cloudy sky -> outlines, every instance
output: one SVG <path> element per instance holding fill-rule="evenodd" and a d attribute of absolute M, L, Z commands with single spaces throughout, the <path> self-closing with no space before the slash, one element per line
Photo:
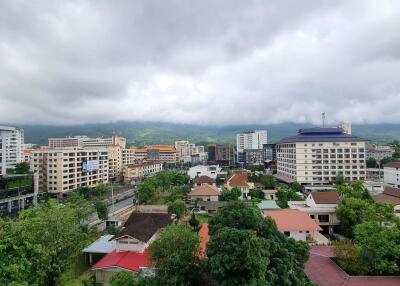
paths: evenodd
<path fill-rule="evenodd" d="M 7 0 L 0 2 L 0 123 L 31 124 L 66 124 L 123 121 L 157 121 L 204 124 L 237 124 L 295 122 L 320 122 L 320 113 L 325 111 L 330 122 L 349 121 L 355 123 L 400 122 L 400 1 L 298 1 L 236 1 L 230 0 L 132 1 L 29 1 Z"/>

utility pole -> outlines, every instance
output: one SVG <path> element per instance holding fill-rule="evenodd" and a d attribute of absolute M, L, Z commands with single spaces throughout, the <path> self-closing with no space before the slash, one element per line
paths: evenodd
<path fill-rule="evenodd" d="M 325 127 L 326 115 L 324 111 L 322 114 L 322 127 Z"/>

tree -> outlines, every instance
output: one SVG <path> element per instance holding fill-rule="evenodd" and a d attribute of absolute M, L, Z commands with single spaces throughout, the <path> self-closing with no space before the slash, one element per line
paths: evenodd
<path fill-rule="evenodd" d="M 276 183 L 275 179 L 273 175 L 265 175 L 267 176 L 262 176 L 260 179 L 261 184 L 267 189 L 274 189 L 276 184 Z"/>
<path fill-rule="evenodd" d="M 301 192 L 303 191 L 303 187 L 300 183 L 296 182 L 294 182 L 291 187 L 291 189 L 295 192 Z"/>
<path fill-rule="evenodd" d="M 367 159 L 366 164 L 367 168 L 377 168 L 378 166 L 376 159 L 372 157 L 371 157 Z"/>
<path fill-rule="evenodd" d="M 343 242 L 338 242 L 334 244 L 334 249 L 335 255 L 338 259 L 338 263 L 348 274 L 353 275 L 364 275 L 368 274 L 368 267 L 363 259 L 360 247 L 354 244 L 349 241 Z"/>
<path fill-rule="evenodd" d="M 261 200 L 264 199 L 264 195 L 265 196 L 263 192 L 261 191 L 263 190 L 257 189 L 250 189 L 249 192 L 251 199 Z"/>
<path fill-rule="evenodd" d="M 196 217 L 194 213 L 193 215 L 192 213 L 191 218 L 189 221 L 190 226 L 194 229 L 197 229 L 199 227 L 200 223 L 198 219 Z"/>
<path fill-rule="evenodd" d="M 155 278 L 153 277 L 148 277 L 138 276 L 130 272 L 126 271 L 121 271 L 113 275 L 110 281 L 110 286 L 156 286 L 157 282 Z"/>
<path fill-rule="evenodd" d="M 223 189 L 220 196 L 220 200 L 223 201 L 231 201 L 238 200 L 241 195 L 241 193 L 240 189 L 235 187 L 236 188 L 228 189 Z"/>
<path fill-rule="evenodd" d="M 282 188 L 279 188 L 277 194 L 276 192 L 277 200 L 277 204 L 282 208 L 288 208 L 288 201 L 298 201 L 303 199 L 302 197 L 293 190 L 292 189 L 288 189 L 285 187 L 280 187 Z"/>
<path fill-rule="evenodd" d="M 14 170 L 15 174 L 29 174 L 30 170 L 30 167 L 28 163 L 26 162 L 22 162 L 17 164 L 16 165 Z"/>
<path fill-rule="evenodd" d="M 365 222 L 356 226 L 354 233 L 355 238 L 354 240 L 361 250 L 361 252 L 367 267 L 369 275 L 396 275 L 400 274 L 400 229 L 398 225 L 396 227 L 390 226 L 385 226 L 384 224 L 374 221 L 368 221 L 370 222 Z"/>
<path fill-rule="evenodd" d="M 14 221 L 0 221 L 0 231 L 1 235 L 0 246 L 0 285 L 9 285 L 13 282 L 17 285 L 55 285 L 56 278 L 72 264 L 81 254 L 82 249 L 88 244 L 87 228 L 80 224 L 80 216 L 77 209 L 73 208 L 70 204 L 59 206 L 53 200 L 44 206 L 32 207 L 21 212 L 19 218 Z"/>
<path fill-rule="evenodd" d="M 108 219 L 108 215 L 109 213 L 107 205 L 104 201 L 100 200 L 99 200 L 95 202 L 94 206 L 97 213 L 99 219 L 103 221 L 106 221 Z"/>
<path fill-rule="evenodd" d="M 342 175 L 338 175 L 337 177 L 336 175 L 335 182 L 336 186 L 344 185 L 345 184 L 345 180 L 343 176 Z"/>
<path fill-rule="evenodd" d="M 182 217 L 185 213 L 186 209 L 185 204 L 181 199 L 178 199 L 168 204 L 168 213 L 176 215 L 178 219 Z"/>
<path fill-rule="evenodd" d="M 207 254 L 209 261 L 209 267 L 212 275 L 219 281 L 221 286 L 250 285 L 266 285 L 265 275 L 269 261 L 268 256 L 268 244 L 266 240 L 261 238 L 256 235 L 255 231 L 237 229 L 228 227 L 225 227 L 218 230 L 211 238 L 207 246 Z"/>
<path fill-rule="evenodd" d="M 151 259 L 155 262 L 155 265 L 158 269 L 157 275 L 161 285 L 171 286 L 180 285 L 187 285 L 187 282 L 194 278 L 192 277 L 199 265 L 200 249 L 200 240 L 196 233 L 189 228 L 182 225 L 177 225 L 173 224 L 168 226 L 162 230 L 159 239 L 155 240 L 149 247 Z"/>
<path fill-rule="evenodd" d="M 340 185 L 336 187 L 338 194 L 341 198 L 357 198 L 371 200 L 371 197 L 367 189 L 363 186 L 363 182 L 361 181 L 355 181 L 348 185 Z"/>

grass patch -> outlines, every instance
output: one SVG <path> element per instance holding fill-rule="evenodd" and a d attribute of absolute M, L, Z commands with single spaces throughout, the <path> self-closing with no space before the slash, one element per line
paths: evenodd
<path fill-rule="evenodd" d="M 209 217 L 210 216 L 204 215 L 196 215 L 197 220 L 199 220 L 200 224 L 202 224 L 207 223 L 208 225 Z"/>
<path fill-rule="evenodd" d="M 61 286 L 82 286 L 82 282 L 90 277 L 89 273 L 87 272 L 88 268 L 88 267 L 85 263 L 84 259 L 84 255 L 78 259 L 77 260 L 75 264 L 74 264 L 66 271 L 61 275 L 56 284 L 56 285 Z"/>

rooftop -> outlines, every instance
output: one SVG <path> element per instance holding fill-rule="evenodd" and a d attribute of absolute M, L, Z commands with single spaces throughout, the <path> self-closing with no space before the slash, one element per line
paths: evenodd
<path fill-rule="evenodd" d="M 338 204 L 340 201 L 340 199 L 336 191 L 329 191 L 327 192 L 312 192 L 311 195 L 316 204 Z"/>
<path fill-rule="evenodd" d="M 246 187 L 248 186 L 247 181 L 248 183 L 248 173 L 245 171 L 236 171 L 238 172 L 233 172 L 229 177 L 227 181 L 227 185 L 229 185 L 229 187 Z"/>
<path fill-rule="evenodd" d="M 389 168 L 400 168 L 400 161 L 396 162 L 390 162 L 384 165 L 384 167 Z"/>
<path fill-rule="evenodd" d="M 257 204 L 257 207 L 261 210 L 276 209 L 280 209 L 280 208 L 275 201 L 271 200 L 264 200 Z"/>
<path fill-rule="evenodd" d="M 192 190 L 188 195 L 189 196 L 217 196 L 220 194 L 218 188 L 214 186 L 207 184 L 203 184 L 203 185 L 195 187 Z"/>
<path fill-rule="evenodd" d="M 344 133 L 342 129 L 334 127 L 336 128 L 314 128 L 300 129 L 298 134 L 294 136 L 286 137 L 281 139 L 278 143 L 285 143 L 306 142 L 337 142 L 360 141 L 369 141 L 366 139 L 362 138 L 348 134 Z"/>
<path fill-rule="evenodd" d="M 308 214 L 297 210 L 289 209 L 281 209 L 279 210 L 267 210 L 263 212 L 264 216 L 268 216 L 272 218 L 275 222 L 279 231 L 283 232 L 288 231 L 318 231 L 322 230 L 314 220 L 310 218 Z"/>
<path fill-rule="evenodd" d="M 373 200 L 375 201 L 384 203 L 389 204 L 394 206 L 399 205 L 400 205 L 400 189 L 391 187 L 385 187 L 383 193 L 376 195 L 372 196 Z"/>
<path fill-rule="evenodd" d="M 193 181 L 196 184 L 203 184 L 205 183 L 210 185 L 215 184 L 216 181 L 213 179 L 207 176 L 203 175 L 204 176 L 195 177 Z"/>
<path fill-rule="evenodd" d="M 149 259 L 149 254 L 147 250 L 142 253 L 134 252 L 118 252 L 114 251 L 108 254 L 95 264 L 91 269 L 99 269 L 115 267 L 124 269 L 136 272 L 140 272 L 140 268 L 145 267 L 152 267 L 153 265 Z"/>

